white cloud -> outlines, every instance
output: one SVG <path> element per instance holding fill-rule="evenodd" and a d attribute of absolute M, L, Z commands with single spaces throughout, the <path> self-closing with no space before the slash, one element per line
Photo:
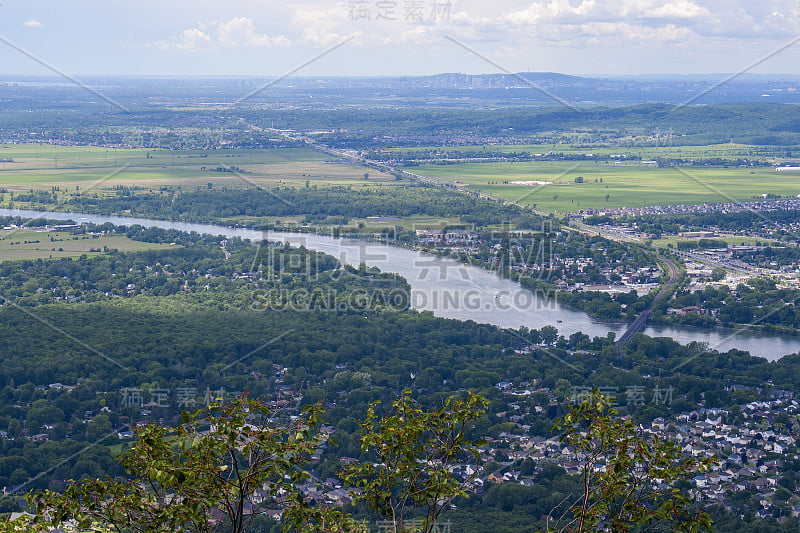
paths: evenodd
<path fill-rule="evenodd" d="M 487 4 L 476 0 L 454 1 L 448 18 L 435 20 L 426 13 L 421 21 L 406 21 L 399 11 L 394 21 L 376 19 L 374 9 L 369 18 L 354 20 L 346 4 L 342 2 L 327 4 L 306 1 L 297 5 L 289 23 L 295 42 L 320 46 L 329 46 L 349 36 L 356 36 L 353 46 L 409 45 L 413 44 L 428 45 L 433 41 L 442 41 L 443 33 L 470 42 L 488 42 L 518 47 L 538 43 L 579 47 L 591 44 L 623 45 L 627 42 L 667 43 L 694 38 L 703 33 L 696 28 L 702 24 L 709 33 L 716 18 L 712 11 L 691 0 L 529 0 L 525 6 L 520 6 L 519 0 L 494 0 L 492 9 L 487 9 Z"/>
<path fill-rule="evenodd" d="M 685 43 L 697 36 L 691 29 L 673 24 L 668 24 L 654 28 L 637 25 L 624 24 L 620 26 L 621 33 L 626 39 L 644 44 L 656 42 L 665 43 Z"/>
<path fill-rule="evenodd" d="M 688 0 L 675 0 L 645 11 L 643 16 L 648 17 L 666 19 L 692 19 L 704 17 L 710 17 L 711 13 L 708 9 Z"/>
<path fill-rule="evenodd" d="M 233 4 L 223 10 L 194 13 L 206 23 L 192 23 L 192 19 L 185 20 L 171 39 L 155 43 L 162 48 L 187 51 L 254 50 L 282 47 L 281 59 L 303 62 L 320 50 L 354 37 L 341 52 L 348 61 L 341 64 L 342 72 L 390 71 L 418 63 L 413 69 L 458 70 L 459 61 L 473 60 L 482 69 L 480 61 L 445 39 L 448 34 L 501 64 L 535 66 L 551 70 L 588 71 L 612 64 L 615 71 L 653 70 L 663 65 L 702 65 L 708 69 L 724 69 L 726 59 L 735 67 L 742 48 L 754 50 L 756 58 L 800 33 L 800 0 L 598 0 L 453 0 L 449 17 L 433 20 L 429 0 L 421 21 L 409 21 L 404 17 L 402 0 L 397 2 L 396 21 L 377 17 L 376 1 L 366 3 L 373 6 L 370 19 L 354 20 L 349 0 L 295 0 L 289 3 L 255 3 L 253 8 L 228 0 Z M 345 60 L 333 58 L 320 63 L 329 64 Z M 788 50 L 787 57 L 798 50 Z M 243 58 L 238 64 L 248 65 Z"/>
<path fill-rule="evenodd" d="M 491 17 L 454 16 L 447 29 L 455 36 L 468 40 L 514 43 L 521 45 L 537 43 L 571 47 L 624 46 L 631 43 L 652 45 L 660 43 L 669 44 L 698 37 L 697 27 L 701 21 L 708 25 L 712 16 L 710 11 L 687 0 L 672 0 L 666 4 L 661 0 L 535 0 L 523 9 L 503 12 Z"/>
<path fill-rule="evenodd" d="M 215 21 L 207 25 L 203 23 L 198 23 L 197 27 L 185 30 L 177 39 L 166 41 L 162 40 L 155 43 L 157 47 L 165 49 L 177 49 L 194 52 L 218 48 L 250 48 L 289 45 L 290 41 L 284 35 L 272 36 L 256 32 L 254 20 L 244 17 L 235 17 L 225 22 Z"/>
<path fill-rule="evenodd" d="M 189 51 L 197 51 L 203 49 L 211 48 L 213 45 L 212 38 L 208 35 L 198 28 L 185 30 L 178 41 L 175 43 L 171 43 L 164 41 L 160 42 L 163 48 L 172 47 Z"/>
<path fill-rule="evenodd" d="M 368 46 L 381 43 L 404 43 L 417 38 L 420 43 L 428 41 L 436 34 L 449 33 L 457 37 L 479 41 L 523 44 L 572 41 L 575 46 L 584 46 L 588 39 L 609 39 L 608 44 L 618 46 L 621 40 L 671 43 L 681 39 L 695 39 L 700 46 L 700 39 L 721 40 L 733 38 L 754 39 L 777 39 L 800 31 L 800 17 L 794 15 L 800 5 L 796 0 L 761 0 L 754 2 L 743 0 L 527 0 L 494 0 L 489 3 L 472 0 L 454 1 L 449 20 L 426 20 L 418 24 L 406 22 L 400 17 L 393 23 L 376 20 L 374 16 L 368 20 L 348 20 L 347 9 L 342 3 L 324 5 L 306 2 L 297 7 L 291 24 L 302 36 L 301 41 L 330 44 L 331 39 L 323 37 L 353 34 L 356 29 L 366 37 L 357 44 Z"/>
<path fill-rule="evenodd" d="M 360 38 L 364 38 L 370 28 L 355 28 L 350 26 L 349 13 L 348 9 L 344 4 L 324 5 L 303 5 L 296 9 L 291 18 L 289 24 L 299 35 L 299 41 L 319 46 L 328 47 L 334 45 L 355 34 Z"/>
<path fill-rule="evenodd" d="M 216 23 L 216 30 L 217 42 L 220 46 L 225 48 L 240 47 L 259 47 L 281 45 L 289 44 L 289 40 L 283 36 L 278 36 L 274 37 L 264 34 L 260 34 L 256 32 L 253 20 L 245 17 L 237 17 L 225 22 L 220 22 Z"/>
<path fill-rule="evenodd" d="M 29 20 L 23 23 L 23 26 L 31 28 L 38 28 L 36 29 L 43 27 L 43 24 L 37 20 L 33 19 L 29 19 Z"/>
<path fill-rule="evenodd" d="M 434 20 L 428 5 L 419 21 L 406 20 L 402 1 L 396 4 L 395 20 L 378 17 L 377 2 L 368 2 L 372 7 L 369 19 L 355 20 L 350 2 L 343 0 L 297 0 L 278 9 L 273 6 L 251 10 L 251 14 L 193 26 L 172 39 L 155 43 L 162 48 L 195 51 L 218 49 L 296 46 L 329 47 L 355 36 L 350 46 L 364 49 L 394 45 L 403 47 L 448 45 L 441 37 L 445 34 L 476 44 L 521 47 L 553 44 L 575 48 L 605 46 L 612 48 L 633 44 L 672 45 L 682 41 L 699 49 L 714 43 L 730 44 L 731 39 L 778 40 L 800 33 L 800 19 L 797 15 L 798 0 L 602 0 L 473 0 L 451 0 L 450 17 Z"/>

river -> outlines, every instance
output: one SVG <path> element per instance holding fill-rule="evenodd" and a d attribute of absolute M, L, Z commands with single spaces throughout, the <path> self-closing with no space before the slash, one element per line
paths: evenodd
<path fill-rule="evenodd" d="M 0 216 L 17 216 L 25 218 L 43 218 L 100 224 L 108 222 L 121 226 L 138 225 L 248 239 L 255 242 L 263 240 L 286 242 L 332 255 L 344 263 L 356 266 L 362 263 L 406 277 L 412 288 L 412 305 L 415 309 L 432 311 L 436 316 L 487 323 L 507 328 L 554 326 L 565 336 L 580 331 L 590 336 L 605 336 L 609 331 L 621 335 L 626 329 L 626 324 L 611 324 L 595 321 L 584 312 L 560 306 L 557 301 L 537 296 L 511 280 L 503 279 L 479 267 L 464 264 L 453 259 L 437 257 L 405 248 L 378 243 L 309 234 L 267 232 L 214 225 L 122 217 L 22 210 L 0 209 Z M 647 326 L 643 332 L 650 336 L 670 337 L 683 344 L 694 341 L 707 342 L 710 348 L 722 351 L 736 348 L 773 361 L 784 355 L 800 352 L 800 337 L 761 333 L 715 329 L 661 326 Z"/>

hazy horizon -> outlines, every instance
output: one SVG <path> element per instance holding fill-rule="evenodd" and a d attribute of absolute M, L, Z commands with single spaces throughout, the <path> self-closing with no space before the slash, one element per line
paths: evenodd
<path fill-rule="evenodd" d="M 475 72 L 444 71 L 431 74 L 418 74 L 394 73 L 351 75 L 326 75 L 296 74 L 285 79 L 365 79 L 420 78 L 448 75 L 483 76 L 506 75 L 545 75 L 566 76 L 589 79 L 631 79 L 654 80 L 674 80 L 685 78 L 700 80 L 720 79 L 733 76 L 740 81 L 757 81 L 800 80 L 800 74 L 792 73 L 753 73 L 715 72 L 691 74 L 678 73 L 620 74 L 592 73 L 577 73 L 546 71 L 488 72 Z M 200 79 L 271 79 L 285 77 L 285 74 L 278 73 L 260 74 L 169 74 L 82 73 L 78 72 L 71 75 L 86 78 L 136 79 Z M 44 80 L 61 80 L 62 76 L 47 73 L 31 74 L 8 72 L 0 72 L 0 81 L 14 81 L 1 78 L 28 78 Z"/>

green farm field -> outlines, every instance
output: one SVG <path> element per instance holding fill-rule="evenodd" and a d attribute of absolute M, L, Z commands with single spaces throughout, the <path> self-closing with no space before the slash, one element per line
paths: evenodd
<path fill-rule="evenodd" d="M 116 249 L 120 251 L 140 251 L 168 247 L 169 245 L 133 241 L 124 236 L 116 235 L 106 236 L 76 235 L 66 232 L 53 232 L 37 231 L 30 229 L 16 229 L 6 230 L 0 229 L 0 261 L 31 259 L 40 259 L 70 257 L 78 257 L 85 254 L 90 255 L 99 254 L 108 249 Z"/>
<path fill-rule="evenodd" d="M 716 241 L 723 241 L 729 245 L 766 245 L 777 242 L 771 239 L 767 239 L 745 236 L 721 234 L 712 239 Z M 677 247 L 678 242 L 696 242 L 701 239 L 695 239 L 681 238 L 677 236 L 672 236 L 652 241 L 655 246 L 661 247 L 665 247 L 669 245 L 673 247 Z"/>
<path fill-rule="evenodd" d="M 471 189 L 543 211 L 557 213 L 575 212 L 581 209 L 593 209 L 680 204 L 715 203 L 756 198 L 769 194 L 794 197 L 800 194 L 800 173 L 778 173 L 772 168 L 718 168 L 712 167 L 660 168 L 636 164 L 618 165 L 592 162 L 560 161 L 548 162 L 473 163 L 450 165 L 425 165 L 409 168 L 410 172 L 438 179 L 463 183 Z M 513 181 L 535 181 L 548 183 L 537 185 L 512 185 Z M 584 184 L 574 182 L 577 177 L 583 177 Z"/>
<path fill-rule="evenodd" d="M 333 162 L 330 157 L 304 148 L 291 148 L 256 150 L 155 150 L 60 146 L 37 144 L 21 145 L 0 145 L 0 186 L 10 190 L 59 187 L 63 190 L 88 189 L 99 190 L 119 185 L 152 188 L 167 186 L 195 187 L 208 185 L 236 187 L 288 185 L 305 187 L 306 181 L 321 186 L 371 184 L 394 181 L 394 177 L 374 170 L 369 170 L 369 180 L 364 180 L 365 169 L 355 165 Z M 220 172 L 211 169 L 234 166 L 241 170 L 236 172 Z"/>
<path fill-rule="evenodd" d="M 793 161 L 800 162 L 800 150 L 789 150 L 792 155 L 786 155 L 787 149 L 783 147 L 747 145 L 731 143 L 700 146 L 633 146 L 629 147 L 579 144 L 531 144 L 489 145 L 485 147 L 481 145 L 416 147 L 396 150 L 400 152 L 410 152 L 428 150 L 435 150 L 445 152 L 460 151 L 465 152 L 486 150 L 493 152 L 543 154 L 553 153 L 638 156 L 646 159 L 661 157 L 696 159 L 701 158 L 754 158 L 776 162 Z"/>
<path fill-rule="evenodd" d="M 396 219 L 379 220 L 364 218 L 352 218 L 348 224 L 341 227 L 347 230 L 358 230 L 366 233 L 373 232 L 379 232 L 384 229 L 398 227 L 407 231 L 414 231 L 418 229 L 441 229 L 448 226 L 461 225 L 460 217 L 436 217 L 421 215 L 413 215 Z M 304 215 L 278 217 L 238 217 L 220 218 L 220 222 L 230 225 L 258 226 L 274 222 L 279 222 L 284 225 L 303 225 Z"/>

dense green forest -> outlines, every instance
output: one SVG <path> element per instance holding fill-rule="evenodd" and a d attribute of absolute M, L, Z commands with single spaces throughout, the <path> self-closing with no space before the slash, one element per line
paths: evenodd
<path fill-rule="evenodd" d="M 122 214 L 171 220 L 184 220 L 198 222 L 211 222 L 234 217 L 278 217 L 292 215 L 307 215 L 310 221 L 317 223 L 332 219 L 329 223 L 346 224 L 350 219 L 381 215 L 403 217 L 422 215 L 446 218 L 459 217 L 466 223 L 483 226 L 491 224 L 513 223 L 523 227 L 531 227 L 543 219 L 517 207 L 433 187 L 406 185 L 402 187 L 387 186 L 364 189 L 355 189 L 347 187 L 303 188 L 286 187 L 212 190 L 200 189 L 186 191 L 170 188 L 157 192 L 142 192 L 130 194 L 120 190 L 116 197 L 92 197 L 78 196 L 59 203 L 59 209 L 101 214 Z M 53 198 L 41 197 L 37 203 L 44 205 L 55 202 Z"/>
<path fill-rule="evenodd" d="M 318 307 L 305 310 L 277 309 L 256 305 L 260 289 L 281 285 L 293 291 L 314 287 L 340 294 L 359 290 L 369 294 L 406 288 L 405 282 L 369 269 L 342 269 L 331 257 L 275 246 L 251 278 L 236 275 L 249 272 L 259 249 L 244 242 L 228 241 L 226 257 L 217 238 L 132 227 L 124 232 L 136 239 L 176 242 L 174 249 L 133 253 L 110 252 L 101 257 L 2 263 L 3 299 L 0 314 L 0 429 L 3 433 L 0 486 L 59 490 L 67 480 L 120 473 L 113 457 L 130 442 L 125 434 L 142 421 L 174 424 L 182 408 L 204 405 L 209 395 L 226 398 L 244 391 L 292 407 L 323 401 L 336 446 L 327 448 L 315 470 L 322 479 L 336 474 L 339 457 L 362 457 L 353 432 L 371 400 L 392 400 L 408 389 L 425 405 L 436 405 L 444 396 L 466 389 L 484 394 L 490 401 L 487 416 L 474 427 L 475 438 L 518 432 L 521 426 L 509 423 L 505 413 L 515 408 L 531 434 L 550 436 L 553 420 L 564 413 L 575 387 L 670 387 L 675 397 L 670 403 L 622 403 L 621 408 L 644 422 L 692 410 L 698 404 L 723 408 L 762 397 L 765 386 L 799 392 L 800 357 L 791 355 L 773 363 L 736 351 L 703 353 L 703 347 L 636 335 L 619 359 L 612 336 L 592 339 L 582 333 L 560 338 L 556 329 L 507 331 L 492 326 L 446 319 L 384 305 Z M 485 527 L 503 531 L 531 531 L 557 496 L 575 490 L 575 479 L 558 470 L 537 468 L 531 474 L 535 486 L 499 484 L 461 503 L 449 519 L 468 528 L 479 516 L 493 518 Z M 502 393 L 497 383 L 526 383 L 538 392 L 519 398 Z M 97 301 L 55 300 L 61 295 L 97 295 Z M 9 497 L 1 509 L 10 511 L 18 505 Z M 521 462 L 504 468 L 532 469 Z M 143 288 L 128 295 L 130 283 Z M 304 260 L 283 261 L 293 255 Z"/>
<path fill-rule="evenodd" d="M 558 140 L 561 134 L 578 131 L 611 140 L 632 135 L 671 134 L 670 143 L 674 145 L 692 145 L 734 142 L 746 144 L 783 146 L 792 151 L 800 136 L 800 105 L 748 103 L 680 107 L 666 104 L 646 104 L 624 107 L 599 107 L 580 109 L 551 106 L 501 106 L 495 109 L 425 108 L 404 107 L 398 108 L 351 107 L 337 109 L 232 109 L 225 112 L 135 107 L 127 112 L 102 110 L 94 108 L 76 109 L 77 105 L 57 106 L 56 110 L 41 106 L 31 112 L 29 102 L 20 100 L 0 109 L 0 136 L 30 141 L 30 132 L 35 132 L 44 138 L 84 144 L 108 145 L 134 143 L 141 146 L 170 148 L 219 147 L 222 141 L 240 147 L 271 147 L 292 145 L 292 141 L 278 140 L 269 131 L 254 132 L 249 124 L 265 128 L 304 130 L 330 129 L 334 124 L 339 131 L 319 138 L 332 146 L 362 149 L 386 146 L 425 146 L 437 141 L 450 144 L 455 136 L 473 142 L 480 137 L 504 138 L 527 137 Z M 160 129 L 160 134 L 133 135 L 122 132 L 123 128 Z M 195 133 L 177 134 L 172 128 L 195 128 Z M 208 135 L 212 129 L 224 134 Z"/>
<path fill-rule="evenodd" d="M 304 289 L 309 293 L 321 283 L 336 293 L 336 299 L 346 303 L 360 293 L 367 295 L 377 291 L 400 298 L 393 304 L 401 309 L 408 305 L 409 288 L 405 281 L 392 274 L 382 274 L 374 269 L 357 269 L 342 265 L 333 257 L 301 248 L 295 249 L 273 243 L 256 245 L 240 240 L 136 226 L 127 228 L 104 225 L 85 225 L 71 231 L 77 234 L 93 233 L 122 234 L 134 240 L 171 244 L 172 249 L 141 252 L 119 252 L 112 249 L 102 256 L 41 260 L 8 261 L 0 263 L 0 296 L 18 306 L 29 306 L 59 302 L 89 302 L 140 295 L 154 296 L 187 295 L 203 291 L 226 297 L 241 304 L 242 299 L 274 289 L 293 291 Z"/>
<path fill-rule="evenodd" d="M 288 111 L 261 117 L 253 113 L 245 115 L 250 122 L 263 124 L 265 119 L 287 127 L 299 129 L 317 129 L 333 123 L 344 129 L 365 132 L 359 135 L 342 135 L 332 134 L 321 139 L 342 146 L 367 146 L 384 143 L 369 139 L 376 131 L 401 137 L 410 135 L 431 136 L 446 133 L 450 136 L 467 134 L 482 135 L 509 135 L 509 131 L 517 136 L 558 133 L 570 131 L 624 133 L 637 131 L 641 134 L 670 132 L 678 138 L 671 141 L 676 144 L 709 144 L 734 141 L 746 144 L 775 145 L 796 145 L 800 130 L 800 107 L 789 105 L 751 104 L 731 104 L 681 107 L 664 104 L 645 104 L 636 106 L 612 108 L 569 109 L 562 107 L 529 107 L 486 110 L 451 110 L 447 109 L 405 110 L 341 110 L 321 111 L 313 114 L 297 111 Z"/>
<path fill-rule="evenodd" d="M 778 331 L 796 335 L 797 325 L 800 321 L 800 310 L 795 306 L 800 298 L 800 291 L 789 288 L 778 288 L 775 281 L 767 277 L 751 279 L 746 283 L 738 284 L 734 289 L 724 286 L 717 287 L 707 286 L 702 291 L 694 292 L 683 290 L 676 293 L 675 297 L 657 309 L 661 315 L 661 319 L 683 324 L 712 327 L 718 324 L 728 327 L 738 324 L 769 331 Z M 703 310 L 702 314 L 695 312 L 684 315 L 664 315 L 669 308 L 680 309 L 689 307 L 699 307 Z"/>

